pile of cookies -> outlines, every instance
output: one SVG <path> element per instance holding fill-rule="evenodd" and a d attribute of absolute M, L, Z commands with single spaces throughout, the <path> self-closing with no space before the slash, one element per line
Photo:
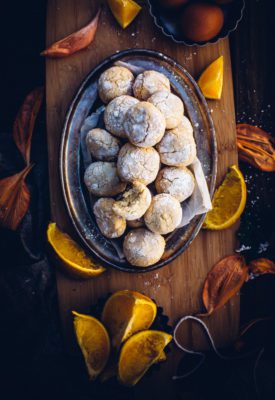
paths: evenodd
<path fill-rule="evenodd" d="M 195 185 L 195 180 L 191 171 L 187 168 L 196 158 L 196 146 L 193 136 L 193 129 L 191 123 L 184 115 L 184 106 L 180 98 L 171 92 L 170 83 L 167 77 L 159 72 L 151 70 L 145 71 L 135 78 L 129 69 L 119 66 L 113 66 L 102 73 L 98 82 L 99 97 L 106 105 L 104 116 L 105 129 L 97 128 L 91 130 L 87 133 L 86 140 L 87 147 L 94 161 L 85 170 L 84 181 L 90 193 L 99 198 L 94 205 L 93 210 L 99 229 L 105 237 L 114 239 L 123 235 L 127 227 L 131 229 L 124 238 L 123 249 L 124 254 L 129 263 L 138 267 L 145 267 L 157 263 L 164 253 L 165 243 L 163 236 L 173 231 L 180 225 L 182 218 L 182 208 L 180 203 L 192 195 Z"/>

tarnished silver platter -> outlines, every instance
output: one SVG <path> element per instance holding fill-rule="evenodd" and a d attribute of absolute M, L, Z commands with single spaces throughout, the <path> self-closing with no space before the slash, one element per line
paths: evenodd
<path fill-rule="evenodd" d="M 166 240 L 166 250 L 161 260 L 155 265 L 145 268 L 137 268 L 132 266 L 123 258 L 118 253 L 112 243 L 101 234 L 96 224 L 90 205 L 89 197 L 83 181 L 84 169 L 82 155 L 80 147 L 80 130 L 85 118 L 102 104 L 97 95 L 97 82 L 101 73 L 118 61 L 127 62 L 145 69 L 153 69 L 161 72 L 169 78 L 172 89 L 183 100 L 185 107 L 185 112 L 191 121 L 194 128 L 194 136 L 196 141 L 198 158 L 201 162 L 211 197 L 213 193 L 216 179 L 217 153 L 215 133 L 211 116 L 208 106 L 195 81 L 187 71 L 172 59 L 160 53 L 144 49 L 134 49 L 120 52 L 113 55 L 106 59 L 89 74 L 80 87 L 68 111 L 63 131 L 60 152 L 60 172 L 63 194 L 69 215 L 82 243 L 100 263 L 127 272 L 140 272 L 151 271 L 167 264 L 186 250 L 201 228 L 205 215 L 195 217 L 187 226 L 175 230 Z M 117 246 L 121 246 L 123 239 L 117 239 Z"/>

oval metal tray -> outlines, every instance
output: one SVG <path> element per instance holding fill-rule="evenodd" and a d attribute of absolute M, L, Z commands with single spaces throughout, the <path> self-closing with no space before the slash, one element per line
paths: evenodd
<path fill-rule="evenodd" d="M 208 106 L 195 81 L 187 71 L 173 60 L 161 53 L 144 49 L 133 49 L 117 53 L 107 58 L 90 73 L 81 85 L 68 111 L 62 135 L 60 154 L 60 172 L 62 189 L 67 209 L 71 220 L 83 244 L 100 263 L 126 272 L 146 272 L 162 267 L 170 262 L 187 248 L 200 230 L 205 216 L 201 215 L 194 218 L 187 226 L 177 229 L 166 238 L 166 250 L 161 260 L 157 263 L 146 268 L 138 268 L 130 265 L 126 260 L 121 258 L 113 244 L 100 233 L 91 210 L 89 196 L 83 181 L 84 170 L 82 156 L 80 148 L 80 129 L 86 117 L 102 104 L 97 95 L 97 82 L 101 73 L 118 61 L 128 62 L 136 66 L 156 70 L 164 74 L 169 78 L 172 89 L 183 100 L 185 107 L 185 113 L 190 119 L 194 128 L 194 136 L 196 141 L 198 158 L 200 159 L 209 188 L 211 197 L 213 193 L 216 179 L 217 154 L 215 133 L 211 116 Z M 117 245 L 121 246 L 123 238 L 117 239 Z"/>

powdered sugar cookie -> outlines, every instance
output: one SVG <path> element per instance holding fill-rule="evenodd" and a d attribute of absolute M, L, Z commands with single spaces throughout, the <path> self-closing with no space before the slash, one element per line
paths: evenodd
<path fill-rule="evenodd" d="M 171 93 L 166 90 L 162 90 L 154 93 L 147 101 L 151 103 L 162 113 L 165 118 L 166 125 L 166 129 L 171 129 L 175 128 L 179 125 L 181 121 L 183 116 L 184 108 L 182 100 L 177 96 Z"/>
<path fill-rule="evenodd" d="M 159 194 L 153 197 L 151 204 L 144 217 L 145 224 L 152 232 L 162 234 L 167 234 L 175 230 L 180 223 L 182 218 L 182 209 L 180 204 L 178 200 L 169 194 L 163 194 Z"/>
<path fill-rule="evenodd" d="M 138 181 L 146 185 L 152 183 L 156 178 L 160 165 L 160 160 L 158 152 L 154 148 L 150 147 L 146 148 L 140 148 L 133 145 L 127 142 L 120 150 L 118 157 L 117 164 L 118 173 L 121 179 L 126 182 L 133 182 Z"/>
<path fill-rule="evenodd" d="M 98 88 L 99 96 L 104 103 L 107 103 L 116 97 L 123 95 L 131 95 L 132 91 L 132 88 L 134 80 L 134 76 L 131 71 L 124 67 L 114 66 L 105 71 L 101 74 L 98 82 Z"/>
<path fill-rule="evenodd" d="M 193 175 L 189 169 L 185 167 L 166 167 L 161 169 L 159 173 L 155 182 L 156 189 L 158 193 L 167 193 L 171 195 L 176 198 L 180 203 L 190 197 L 194 190 L 195 184 L 195 180 Z"/>
<path fill-rule="evenodd" d="M 114 200 L 109 198 L 100 198 L 94 205 L 93 209 L 95 217 L 96 217 L 96 221 L 100 230 L 104 236 L 111 239 L 121 237 L 125 231 L 126 227 L 126 219 L 114 213 L 113 208 Z"/>
<path fill-rule="evenodd" d="M 143 228 L 139 228 L 131 231 L 126 235 L 123 245 L 124 254 L 129 263 L 135 266 L 140 267 L 146 267 L 154 264 L 159 261 L 162 256 L 164 252 L 165 246 L 165 242 L 164 238 L 160 235 L 149 231 Z"/>
<path fill-rule="evenodd" d="M 108 104 L 105 110 L 104 115 L 104 122 L 107 130 L 116 136 L 124 138 L 127 137 L 124 129 L 123 124 L 126 113 L 130 107 L 138 103 L 139 101 L 133 97 L 128 95 L 124 95 L 115 98 Z"/>
<path fill-rule="evenodd" d="M 139 147 L 149 147 L 153 146 L 161 140 L 164 134 L 166 125 L 164 116 L 161 113 L 154 105 L 148 102 L 139 102 L 139 103 L 129 108 L 125 116 L 124 122 L 123 127 L 124 125 L 125 132 L 130 142 Z"/>
<path fill-rule="evenodd" d="M 170 83 L 167 77 L 163 74 L 153 70 L 148 70 L 138 75 L 135 80 L 133 87 L 134 96 L 141 100 L 146 100 L 153 94 L 157 91 L 162 90 L 170 91 Z"/>

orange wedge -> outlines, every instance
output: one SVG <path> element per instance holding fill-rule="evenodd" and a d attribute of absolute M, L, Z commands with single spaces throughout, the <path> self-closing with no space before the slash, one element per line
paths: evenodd
<path fill-rule="evenodd" d="M 153 364 L 159 361 L 161 355 L 163 355 L 163 350 L 172 339 L 172 336 L 162 331 L 146 330 L 138 333 L 129 338 L 122 347 L 119 358 L 118 371 L 118 378 L 121 383 L 126 386 L 134 386 L 142 377 Z"/>
<path fill-rule="evenodd" d="M 106 327 L 110 335 L 113 347 L 114 346 L 117 350 L 123 341 L 124 341 L 136 332 L 147 329 L 151 326 L 156 316 L 157 310 L 156 304 L 149 298 L 138 292 L 127 290 L 123 290 L 115 293 L 109 298 L 105 304 L 102 315 L 102 322 Z"/>
<path fill-rule="evenodd" d="M 101 372 L 100 379 L 102 383 L 103 383 L 117 376 L 118 371 L 117 370 L 118 366 L 117 364 L 118 360 L 115 358 L 112 359 L 112 355 L 111 357 L 111 361 L 110 359 L 102 373 Z M 164 350 L 160 352 L 159 356 L 153 363 L 153 364 L 157 364 L 163 362 L 167 359 L 165 351 Z"/>
<path fill-rule="evenodd" d="M 212 201 L 212 210 L 207 213 L 203 227 L 207 229 L 216 230 L 220 230 L 228 228 L 234 224 L 240 217 L 245 208 L 247 195 L 246 184 L 243 176 L 237 165 L 232 165 L 223 182 L 215 192 Z"/>
<path fill-rule="evenodd" d="M 110 350 L 110 342 L 108 334 L 104 326 L 95 318 L 91 316 L 77 313 L 78 312 L 73 311 L 74 319 L 74 328 L 77 340 L 78 343 L 84 357 L 90 380 L 96 379 L 98 375 L 102 372 L 106 365 L 109 358 Z"/>
<path fill-rule="evenodd" d="M 125 29 L 135 18 L 138 14 L 140 12 L 141 8 L 135 1 L 131 0 L 108 0 L 108 4 L 114 16 L 122 28 Z"/>
<path fill-rule="evenodd" d="M 204 96 L 209 99 L 215 99 L 219 100 L 221 97 L 223 85 L 223 56 L 220 56 L 206 68 L 198 80 L 198 84 Z"/>
<path fill-rule="evenodd" d="M 55 223 L 49 223 L 47 231 L 47 235 L 48 241 L 52 247 L 61 262 L 61 265 L 65 271 L 75 278 L 82 278 L 86 279 L 95 277 L 101 274 L 105 271 L 105 268 L 95 263 L 79 245 L 66 234 L 59 230 Z"/>

